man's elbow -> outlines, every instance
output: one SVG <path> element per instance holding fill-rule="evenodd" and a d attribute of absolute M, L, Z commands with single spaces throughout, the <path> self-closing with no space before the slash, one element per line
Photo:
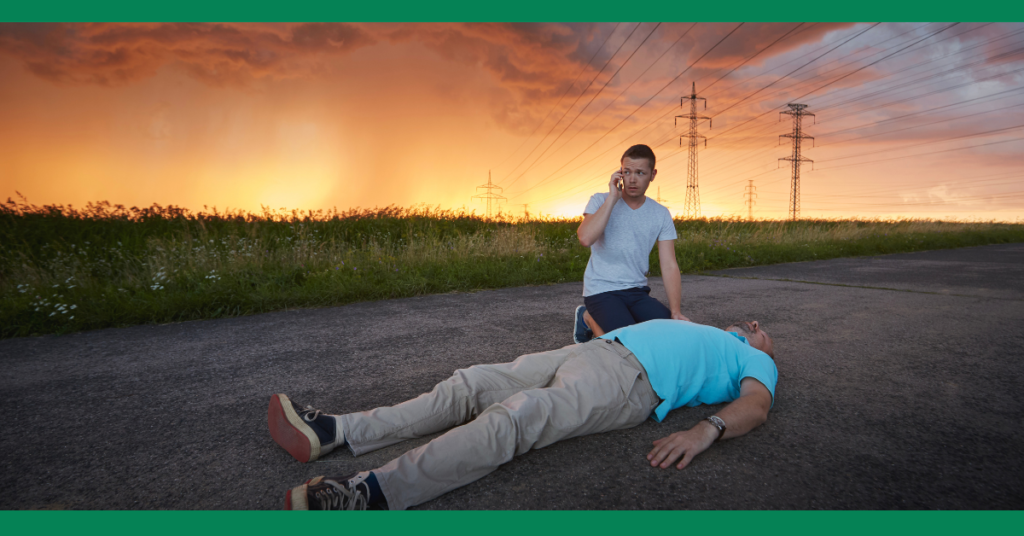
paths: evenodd
<path fill-rule="evenodd" d="M 591 247 L 594 242 L 585 237 L 584 233 L 578 229 L 577 236 L 580 244 L 584 247 Z"/>
<path fill-rule="evenodd" d="M 768 420 L 768 416 L 771 405 L 770 399 L 767 404 L 762 403 L 760 406 L 755 427 L 764 424 Z"/>
<path fill-rule="evenodd" d="M 770 397 L 767 401 L 756 399 L 751 402 L 755 402 L 748 411 L 748 415 L 752 423 L 751 430 L 763 424 L 768 420 L 768 416 L 771 405 Z"/>

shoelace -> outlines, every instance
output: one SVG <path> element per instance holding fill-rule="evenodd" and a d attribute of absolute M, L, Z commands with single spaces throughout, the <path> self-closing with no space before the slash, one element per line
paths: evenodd
<path fill-rule="evenodd" d="M 332 487 L 316 491 L 314 494 L 323 510 L 364 510 L 368 509 L 367 495 L 358 490 L 350 489 L 345 484 L 340 484 L 332 480 L 325 480 L 324 483 Z"/>
<path fill-rule="evenodd" d="M 303 410 L 305 413 L 302 418 L 308 422 L 312 422 L 321 414 L 321 410 L 317 409 L 314 409 L 311 405 L 307 405 L 305 409 Z"/>

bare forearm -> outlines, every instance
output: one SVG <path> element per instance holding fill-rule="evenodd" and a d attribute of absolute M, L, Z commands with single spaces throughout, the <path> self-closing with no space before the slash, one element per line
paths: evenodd
<path fill-rule="evenodd" d="M 580 243 L 585 247 L 590 247 L 602 236 L 608 222 L 615 203 L 606 199 L 597 212 L 586 216 L 583 222 L 578 229 L 577 233 Z"/>
<path fill-rule="evenodd" d="M 726 423 L 726 432 L 721 439 L 727 439 L 741 436 L 749 432 L 766 421 L 768 408 L 764 405 L 764 401 L 751 397 L 740 397 L 715 414 Z M 714 427 L 707 421 L 701 421 L 706 425 Z"/>
<path fill-rule="evenodd" d="M 745 378 L 741 383 L 741 396 L 716 414 L 726 423 L 726 429 L 722 439 L 737 437 L 745 434 L 765 422 L 772 401 L 771 394 L 765 386 L 753 378 Z M 675 467 L 682 470 L 694 457 L 710 447 L 718 436 L 718 428 L 705 420 L 688 430 L 674 433 L 667 437 L 654 441 L 654 449 L 648 454 L 647 458 L 651 465 L 665 468 L 679 460 Z"/>
<path fill-rule="evenodd" d="M 666 263 L 662 262 L 662 278 L 668 298 L 670 312 L 675 313 L 680 313 L 681 309 L 681 276 L 677 264 L 674 262 Z"/>
<path fill-rule="evenodd" d="M 665 287 L 669 302 L 669 307 L 672 319 L 681 320 L 689 320 L 681 312 L 681 278 L 676 258 L 675 245 L 675 240 L 659 240 L 657 244 L 659 259 L 662 275 L 663 283 Z"/>

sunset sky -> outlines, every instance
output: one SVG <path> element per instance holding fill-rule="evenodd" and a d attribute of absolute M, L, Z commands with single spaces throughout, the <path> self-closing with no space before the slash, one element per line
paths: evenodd
<path fill-rule="evenodd" d="M 173 204 L 197 210 L 204 206 L 259 211 L 261 207 L 311 209 L 428 205 L 484 211 L 486 205 L 471 199 L 490 174 L 506 198 L 502 212 L 578 216 L 593 192 L 604 191 L 624 149 L 643 142 L 656 150 L 659 174 L 648 192 L 679 214 L 684 208 L 688 156 L 679 139 L 688 129 L 673 122 L 693 83 L 708 105 L 697 112 L 713 119 L 697 128 L 708 140 L 699 153 L 699 192 L 704 216 L 747 215 L 743 191 L 752 179 L 757 195 L 754 217 L 783 219 L 787 215 L 791 168 L 778 158 L 790 156 L 791 118 L 778 114 L 791 102 L 805 103 L 816 118 L 804 120 L 805 157 L 815 161 L 801 172 L 802 217 L 922 217 L 1021 221 L 1024 213 L 1024 23 L 646 23 L 594 24 L 317 23 L 309 24 L 0 24 L 0 198 L 14 197 L 17 190 L 33 204 L 108 202 L 128 205 Z"/>

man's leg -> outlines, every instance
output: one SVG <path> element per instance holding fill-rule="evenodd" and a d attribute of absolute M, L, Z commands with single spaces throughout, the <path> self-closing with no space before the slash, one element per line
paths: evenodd
<path fill-rule="evenodd" d="M 590 313 L 584 310 L 583 320 L 588 328 L 592 334 L 591 338 L 600 337 L 606 333 L 604 330 L 590 314 Z"/>
<path fill-rule="evenodd" d="M 629 311 L 636 323 L 644 322 L 649 320 L 658 319 L 671 319 L 671 313 L 667 307 L 658 300 L 650 296 L 650 288 L 645 286 L 641 288 L 631 289 L 622 292 L 626 295 L 625 301 Z"/>
<path fill-rule="evenodd" d="M 630 311 L 623 291 L 611 291 L 584 297 L 586 311 L 597 325 L 591 327 L 596 336 L 626 326 L 636 323 Z"/>
<path fill-rule="evenodd" d="M 472 420 L 488 407 L 521 391 L 547 385 L 570 354 L 571 346 L 562 349 L 521 356 L 511 363 L 488 365 L 478 365 L 456 371 L 452 377 L 436 385 L 432 391 L 398 405 L 338 416 L 348 446 L 356 456 L 403 441 L 435 433 Z"/>
<path fill-rule="evenodd" d="M 521 391 L 486 409 L 474 421 L 451 430 L 445 434 L 373 471 L 391 509 L 404 509 L 421 503 L 481 478 L 515 456 L 571 437 L 631 427 L 645 421 L 659 402 L 642 368 L 630 352 L 615 341 L 597 340 L 568 348 L 572 351 L 547 387 Z"/>

